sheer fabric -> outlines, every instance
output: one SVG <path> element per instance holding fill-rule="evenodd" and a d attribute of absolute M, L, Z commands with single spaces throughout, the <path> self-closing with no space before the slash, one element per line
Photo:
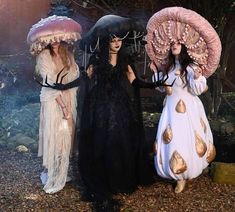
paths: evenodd
<path fill-rule="evenodd" d="M 77 88 L 70 89 L 65 91 L 60 91 L 45 87 L 42 87 L 40 97 L 41 104 L 39 134 L 39 143 L 38 156 L 43 156 L 43 164 L 48 170 L 48 179 L 43 189 L 44 189 L 46 193 L 54 193 L 62 189 L 65 184 L 68 170 L 71 147 L 73 141 L 76 118 L 77 114 L 76 109 L 77 104 L 76 97 Z M 48 50 L 45 50 L 38 55 L 37 60 L 36 71 L 42 76 L 44 83 L 46 76 L 48 83 L 53 84 L 56 80 L 57 75 L 59 71 L 52 59 L 52 58 Z M 79 76 L 79 71 L 77 66 L 74 62 L 69 70 L 65 72 L 69 72 L 62 82 L 69 82 L 75 79 Z M 66 106 L 71 113 L 72 117 L 68 120 L 63 119 L 63 113 L 60 107 L 56 101 L 56 99 L 60 94 Z"/>

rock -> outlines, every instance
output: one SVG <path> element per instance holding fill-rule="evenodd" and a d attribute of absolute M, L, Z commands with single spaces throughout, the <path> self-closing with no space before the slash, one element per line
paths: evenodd
<path fill-rule="evenodd" d="M 230 184 L 235 185 L 235 163 L 229 163 L 213 162 L 212 165 L 212 169 L 211 167 L 212 173 L 212 177 L 214 182 L 219 183 L 226 184 Z"/>
<path fill-rule="evenodd" d="M 14 143 L 17 145 L 24 145 L 28 147 L 32 144 L 37 142 L 33 139 L 21 133 L 19 133 L 9 139 L 9 142 Z"/>
<path fill-rule="evenodd" d="M 20 145 L 16 147 L 16 150 L 19 152 L 28 152 L 29 150 L 26 146 L 22 145 Z"/>

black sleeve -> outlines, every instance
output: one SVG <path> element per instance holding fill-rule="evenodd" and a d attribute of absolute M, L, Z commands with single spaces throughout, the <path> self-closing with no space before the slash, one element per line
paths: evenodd
<path fill-rule="evenodd" d="M 80 86 L 81 82 L 81 81 L 89 79 L 88 78 L 88 77 L 86 73 L 81 72 L 81 76 L 80 74 L 79 78 L 76 79 L 71 82 L 67 83 L 68 84 L 56 83 L 52 86 L 50 86 L 54 89 L 61 90 L 65 90 Z"/>
<path fill-rule="evenodd" d="M 159 86 L 156 83 L 152 82 L 146 82 L 138 78 L 135 67 L 133 59 L 129 59 L 129 64 L 131 67 L 136 77 L 131 84 L 132 84 L 132 86 L 140 88 L 148 88 L 153 89 Z"/>
<path fill-rule="evenodd" d="M 134 87 L 143 88 L 148 88 L 153 89 L 157 87 L 158 87 L 156 83 L 146 82 L 142 80 L 138 79 L 140 78 L 135 78 L 132 83 L 132 84 Z"/>

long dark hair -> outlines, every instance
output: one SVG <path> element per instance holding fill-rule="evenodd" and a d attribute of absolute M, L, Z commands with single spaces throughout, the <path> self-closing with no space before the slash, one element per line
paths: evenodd
<path fill-rule="evenodd" d="M 88 66 L 91 64 L 99 66 L 108 66 L 110 65 L 109 58 L 109 48 L 110 42 L 112 38 L 108 39 L 105 39 L 101 41 L 100 40 L 100 44 L 99 48 L 96 53 L 93 54 L 90 59 Z M 120 49 L 117 54 L 117 68 L 123 71 L 127 71 L 128 59 L 128 55 L 125 47 L 125 43 L 123 41 Z"/>
<path fill-rule="evenodd" d="M 53 48 L 51 44 L 48 44 L 45 49 L 48 49 L 50 53 L 51 56 L 55 56 L 55 51 L 54 53 Z"/>
<path fill-rule="evenodd" d="M 185 45 L 181 44 L 182 46 L 180 54 L 178 60 L 179 58 L 179 62 L 181 66 L 181 68 L 180 73 L 181 77 L 185 76 L 186 84 L 188 83 L 187 78 L 187 71 L 186 69 L 189 64 L 193 62 L 193 61 L 189 56 L 187 52 L 187 47 L 186 49 Z M 172 53 L 172 51 L 170 51 L 169 56 L 168 62 L 166 68 L 166 73 L 168 73 L 171 68 L 174 67 L 175 67 L 175 57 Z"/>

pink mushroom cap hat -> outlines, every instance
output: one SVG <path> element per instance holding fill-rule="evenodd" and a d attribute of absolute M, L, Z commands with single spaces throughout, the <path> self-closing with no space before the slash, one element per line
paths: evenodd
<path fill-rule="evenodd" d="M 177 42 L 186 46 L 188 54 L 194 62 L 202 68 L 203 76 L 208 77 L 213 74 L 218 66 L 220 60 L 221 50 L 221 44 L 220 39 L 218 35 L 214 29 L 208 21 L 200 15 L 194 11 L 180 7 L 169 7 L 161 10 L 153 15 L 149 20 L 147 24 L 146 51 L 151 60 L 153 65 L 158 69 L 165 70 L 168 60 L 171 44 Z"/>
<path fill-rule="evenodd" d="M 27 42 L 30 46 L 30 50 L 31 54 L 35 55 L 40 53 L 47 45 L 63 41 L 69 44 L 72 44 L 78 40 L 81 39 L 81 35 L 82 29 L 81 25 L 72 19 L 65 16 L 59 16 L 53 15 L 41 20 L 37 23 L 32 26 L 27 36 Z"/>

